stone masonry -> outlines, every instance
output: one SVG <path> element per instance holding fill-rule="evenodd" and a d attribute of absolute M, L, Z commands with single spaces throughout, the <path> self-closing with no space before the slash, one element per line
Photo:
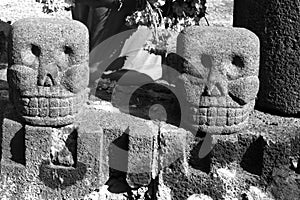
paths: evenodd
<path fill-rule="evenodd" d="M 188 200 L 203 199 L 223 200 L 241 199 L 296 200 L 300 195 L 300 119 L 291 117 L 282 117 L 263 113 L 253 109 L 258 88 L 258 76 L 259 40 L 253 33 L 245 29 L 231 28 L 192 27 L 187 29 L 178 38 L 178 50 L 172 54 L 174 68 L 179 69 L 179 79 L 170 102 L 177 101 L 181 110 L 186 111 L 186 102 L 192 103 L 197 112 L 205 110 L 206 115 L 194 115 L 189 112 L 175 115 L 166 108 L 166 113 L 154 111 L 163 108 L 167 103 L 150 107 L 147 113 L 152 120 L 139 118 L 122 112 L 109 103 L 92 96 L 88 99 L 88 36 L 86 28 L 79 22 L 69 20 L 33 19 L 24 19 L 13 24 L 8 71 L 9 96 L 0 95 L 0 142 L 1 146 L 0 185 L 0 199 L 92 199 L 92 194 L 102 200 Z M 233 129 L 227 124 L 227 117 L 234 124 L 245 114 L 246 123 Z M 196 130 L 181 125 L 186 116 L 195 121 L 190 122 Z M 224 109 L 226 114 L 226 123 L 213 124 L 212 120 L 222 119 Z M 177 121 L 177 126 L 168 124 L 169 115 Z M 0 88 L 1 95 L 6 93 L 8 88 Z M 203 124 L 200 117 L 211 120 Z M 178 108 L 172 104 L 168 108 Z M 235 110 L 232 106 L 240 106 Z M 207 101 L 202 100 L 204 95 Z"/>

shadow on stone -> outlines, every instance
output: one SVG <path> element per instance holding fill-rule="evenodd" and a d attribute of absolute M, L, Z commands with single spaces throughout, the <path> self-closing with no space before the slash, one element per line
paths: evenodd
<path fill-rule="evenodd" d="M 77 142 L 78 134 L 76 129 L 73 133 L 69 135 L 66 141 L 66 146 L 71 153 L 73 158 L 74 163 L 74 167 L 76 167 L 77 163 Z"/>
<path fill-rule="evenodd" d="M 264 137 L 260 137 L 252 143 L 249 147 L 245 153 L 242 158 L 241 165 L 242 168 L 246 171 L 253 174 L 258 175 L 262 175 L 263 163 L 263 158 L 264 148 L 266 144 L 266 143 L 263 138 Z"/>
<path fill-rule="evenodd" d="M 300 112 L 293 114 L 289 114 L 276 110 L 272 108 L 269 108 L 265 106 L 262 106 L 256 103 L 255 106 L 255 110 L 258 110 L 259 111 L 268 113 L 272 115 L 283 117 L 291 117 L 300 118 Z"/>
<path fill-rule="evenodd" d="M 124 171 L 126 174 L 127 169 L 128 157 L 128 151 L 129 137 L 128 132 L 129 134 L 129 128 L 127 128 L 123 134 L 112 142 L 109 147 L 109 158 L 110 174 L 113 175 L 112 172 L 119 171 L 123 173 Z"/>
<path fill-rule="evenodd" d="M 211 153 L 208 153 L 205 157 L 201 158 L 199 156 L 199 152 L 203 143 L 203 141 L 200 141 L 193 147 L 190 153 L 190 155 L 189 164 L 195 169 L 203 171 L 201 172 L 209 173 L 211 170 L 211 164 L 212 162 L 211 157 Z"/>
<path fill-rule="evenodd" d="M 128 158 L 129 132 L 129 128 L 127 128 L 123 134 L 119 137 L 113 141 L 109 147 L 109 179 L 105 184 L 109 186 L 108 190 L 113 193 L 122 193 L 130 191 L 130 188 L 126 181 L 126 177 L 128 166 Z"/>
<path fill-rule="evenodd" d="M 78 162 L 76 168 L 70 167 L 65 167 L 52 165 L 48 162 L 47 161 L 43 161 L 41 165 L 39 167 L 39 177 L 42 182 L 48 187 L 52 188 L 53 189 L 64 189 L 68 187 L 69 186 L 73 185 L 78 181 L 82 180 L 87 172 L 87 168 L 85 164 Z"/>
<path fill-rule="evenodd" d="M 56 138 L 55 139 L 54 143 L 52 140 L 52 143 L 57 144 L 61 144 L 59 145 L 54 145 L 50 148 L 52 148 L 51 154 L 50 152 L 51 163 L 57 166 L 71 167 L 75 167 L 76 169 L 77 159 L 77 141 L 78 135 L 77 130 L 73 130 L 69 133 L 68 128 L 64 134 L 68 134 L 66 139 L 65 141 L 64 137 L 61 138 L 57 136 L 52 138 Z"/>
<path fill-rule="evenodd" d="M 21 129 L 15 134 L 10 143 L 10 147 L 11 155 L 12 155 L 11 160 L 17 163 L 24 165 L 26 164 L 25 160 L 25 132 L 24 127 Z"/>
<path fill-rule="evenodd" d="M 10 151 L 9 156 L 10 157 L 6 157 L 6 156 L 8 152 L 3 154 L 6 154 L 4 159 L 9 159 L 22 165 L 25 165 L 25 136 L 24 131 L 25 133 L 24 126 L 15 133 L 14 131 L 9 133 L 9 134 L 3 132 L 5 132 L 7 128 L 4 120 L 11 120 L 18 123 L 23 124 L 22 120 L 20 118 L 16 113 L 14 110 L 13 106 L 10 104 L 8 100 L 2 100 L 0 97 L 0 148 L 1 146 L 0 153 L 0 160 L 2 160 L 3 152 L 3 148 L 5 149 L 4 151 Z M 7 146 L 5 147 L 2 146 Z"/>
<path fill-rule="evenodd" d="M 177 97 L 171 89 L 161 84 L 155 83 L 149 83 L 140 87 L 135 90 L 130 98 L 129 107 L 129 114 L 146 119 L 151 119 L 153 120 L 158 119 L 162 121 L 166 121 L 168 123 L 176 126 L 180 126 L 181 118 L 181 109 L 180 104 Z"/>

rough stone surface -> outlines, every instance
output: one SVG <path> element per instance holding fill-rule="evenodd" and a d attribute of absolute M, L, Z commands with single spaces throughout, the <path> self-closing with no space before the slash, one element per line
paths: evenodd
<path fill-rule="evenodd" d="M 234 21 L 233 25 L 237 27 L 243 27 L 252 31 L 259 37 L 261 42 L 260 61 L 260 68 L 259 77 L 261 82 L 257 102 L 257 107 L 262 111 L 279 114 L 300 115 L 300 94 L 299 90 L 300 84 L 300 34 L 300 23 L 299 8 L 300 4 L 299 0 L 293 0 L 289 1 L 281 0 L 234 0 Z"/>
<path fill-rule="evenodd" d="M 141 119 L 122 113 L 116 108 L 107 103 L 99 102 L 90 102 L 82 106 L 83 110 L 80 115 L 75 115 L 73 124 L 65 126 L 54 127 L 36 126 L 28 125 L 23 118 L 19 117 L 3 91 L 7 91 L 7 87 L 2 87 L 0 95 L 0 120 L 1 156 L 0 197 L 6 199 L 84 199 L 90 193 L 94 194 L 99 191 L 96 199 L 108 199 L 112 200 L 131 199 L 148 199 L 155 198 L 159 200 L 208 198 L 216 200 L 225 199 L 268 199 L 291 200 L 298 199 L 300 188 L 299 182 L 300 178 L 300 122 L 298 118 L 279 117 L 252 110 L 253 104 L 247 107 L 248 129 L 241 130 L 239 126 L 234 130 L 238 132 L 227 135 L 223 134 L 195 134 L 160 121 L 170 122 L 170 112 L 161 113 L 156 104 L 163 100 L 152 102 L 151 106 L 140 112 L 153 121 Z M 179 80 L 196 88 L 201 86 L 203 77 L 196 77 L 202 73 L 193 72 L 194 67 L 184 62 Z M 232 81 L 248 90 L 248 86 L 243 86 L 243 81 L 227 80 L 228 90 L 237 95 L 229 101 L 225 99 L 231 105 L 241 104 L 241 100 L 252 101 L 252 97 L 235 85 L 231 87 L 229 82 Z M 144 87 L 141 91 L 153 97 L 158 94 L 167 94 L 161 99 L 170 99 L 161 105 L 165 105 L 179 97 L 166 92 L 168 88 L 156 87 Z M 257 75 L 257 68 L 243 67 L 242 77 L 250 74 Z M 213 52 L 215 64 L 219 62 L 230 53 L 217 53 Z M 196 91 L 186 99 L 192 102 L 197 100 Z M 212 114 L 224 110 L 212 109 L 208 108 L 205 112 Z M 217 82 L 211 81 L 217 89 L 222 88 Z M 249 47 L 243 47 L 242 55 L 252 55 L 244 52 Z M 226 113 L 232 117 L 233 111 L 228 109 Z M 240 110 L 235 110 L 234 114 L 238 115 Z M 203 102 L 206 106 L 212 102 Z M 175 108 L 173 104 L 167 106 Z M 123 87 L 118 88 L 124 92 Z M 204 59 L 204 63 L 210 63 Z M 201 97 L 197 102 L 201 103 Z M 143 96 L 139 95 L 136 100 Z"/>
<path fill-rule="evenodd" d="M 75 128 L 72 126 L 64 126 L 64 127 L 57 129 L 53 129 L 51 136 L 51 146 L 50 153 L 51 163 L 55 165 L 67 166 L 68 167 L 75 166 L 76 164 L 76 159 L 77 139 L 77 131 L 73 130 Z"/>
<path fill-rule="evenodd" d="M 153 130 L 153 135 L 148 132 L 144 132 L 145 134 L 138 132 L 131 132 L 129 139 L 129 149 L 128 153 L 129 155 L 128 159 L 130 162 L 128 163 L 127 178 L 128 183 L 133 187 L 150 185 L 151 181 L 156 179 L 159 175 L 161 170 L 167 167 L 180 158 L 183 158 L 187 168 L 187 160 L 188 160 L 191 143 L 193 142 L 194 136 L 193 134 L 187 131 L 165 123 L 161 122 L 157 125 L 150 125 L 154 128 Z"/>
<path fill-rule="evenodd" d="M 10 98 L 18 111 L 27 123 L 34 125 L 59 126 L 69 124 L 73 122 L 82 105 L 87 98 L 87 90 L 89 70 L 88 65 L 88 31 L 84 25 L 76 21 L 57 19 L 47 19 L 34 18 L 30 19 L 23 19 L 14 23 L 12 27 L 12 38 L 10 46 L 11 53 L 7 75 L 10 88 Z"/>
<path fill-rule="evenodd" d="M 16 162 L 17 163 L 25 165 L 25 154 L 24 125 L 20 119 L 16 116 L 14 111 L 12 105 L 8 105 L 6 102 L 8 109 L 2 109 L 5 111 L 0 113 L 1 115 L 1 122 L 0 124 L 2 125 L 1 132 L 1 148 L 2 146 L 1 157 L 2 161 L 5 160 L 10 160 L 10 159 Z"/>
<path fill-rule="evenodd" d="M 100 109 L 96 109 L 92 107 L 88 107 L 85 112 L 83 112 L 79 121 L 83 130 L 97 130 L 97 126 L 103 128 L 103 134 L 102 145 L 100 156 L 101 160 L 102 182 L 109 186 L 109 191 L 120 192 L 125 192 L 130 189 L 128 183 L 132 188 L 150 183 L 152 175 L 151 175 L 153 163 L 153 148 L 154 141 L 158 132 L 158 126 L 150 121 L 137 118 L 111 109 L 107 113 L 107 107 L 105 110 Z"/>
<path fill-rule="evenodd" d="M 112 82 L 106 79 L 101 79 L 99 82 L 100 87 L 97 89 L 96 96 L 100 98 L 110 102 L 121 111 L 141 118 L 154 120 L 158 119 L 174 125 L 179 126 L 181 116 L 180 103 L 175 92 L 175 87 L 162 80 L 159 80 L 139 86 L 126 86 L 120 85 L 116 82 Z M 157 105 L 159 105 L 160 109 L 157 109 Z"/>
<path fill-rule="evenodd" d="M 171 188 L 172 200 L 177 200 L 186 199 L 193 194 L 202 193 L 210 196 L 214 199 L 222 199 L 222 195 L 226 191 L 222 187 L 222 183 L 220 179 L 216 178 L 212 179 L 209 175 L 199 170 L 194 169 L 189 167 L 188 170 L 188 174 L 185 172 L 182 160 L 178 159 L 178 160 L 168 167 L 164 169 L 163 174 L 163 178 L 164 182 L 167 187 Z"/>
<path fill-rule="evenodd" d="M 159 127 L 152 123 L 150 127 L 153 127 L 153 130 L 143 131 L 143 127 L 138 128 L 139 131 L 130 131 L 129 139 L 128 160 L 127 181 L 131 187 L 145 186 L 150 185 L 151 179 L 155 178 L 158 172 L 157 171 L 155 165 L 157 165 L 157 156 L 155 152 L 158 147 L 158 139 Z"/>
<path fill-rule="evenodd" d="M 298 198 L 299 194 L 299 181 L 300 175 L 291 164 L 292 157 L 296 162 L 299 158 L 300 145 L 299 147 L 300 127 L 300 121 L 294 118 L 286 118 L 273 116 L 256 111 L 250 115 L 250 125 L 248 130 L 244 130 L 240 132 L 228 135 L 211 135 L 206 148 L 210 149 L 205 156 L 201 156 L 203 141 L 195 138 L 195 142 L 191 151 L 188 168 L 185 167 L 183 158 L 164 169 L 162 178 L 167 186 L 171 188 L 174 199 L 183 199 L 195 193 L 201 193 L 209 196 L 213 199 L 231 199 L 238 198 L 242 199 L 246 197 L 254 199 L 286 199 L 293 200 Z M 253 186 L 260 188 L 254 191 Z"/>
<path fill-rule="evenodd" d="M 158 156 L 158 164 L 159 170 L 160 170 L 167 167 L 180 158 L 183 159 L 185 164 L 187 164 L 187 162 L 190 156 L 190 153 L 192 145 L 195 139 L 195 137 L 192 133 L 181 128 L 178 128 L 169 124 L 163 122 L 160 124 L 159 131 L 159 139 L 158 137 L 159 147 L 157 152 Z"/>
<path fill-rule="evenodd" d="M 27 197 L 30 199 L 80 199 L 86 194 L 94 190 L 100 186 L 102 178 L 102 172 L 100 166 L 100 152 L 102 145 L 103 132 L 101 128 L 96 132 L 89 132 L 80 130 L 76 124 L 58 128 L 35 126 L 26 125 L 16 118 L 16 113 L 11 104 L 6 110 L 3 117 L 1 132 L 3 137 L 2 144 L 1 175 L 1 185 L 0 193 L 4 193 L 10 199 L 22 199 Z M 18 189 L 16 193 L 14 190 L 6 190 L 10 183 L 14 188 Z"/>
<path fill-rule="evenodd" d="M 215 200 L 240 198 L 259 199 L 285 199 L 292 200 L 297 199 L 299 192 L 299 174 L 296 169 L 300 151 L 300 120 L 295 118 L 278 117 L 256 111 L 250 115 L 249 129 L 229 135 L 210 135 L 208 142 L 191 134 L 191 133 L 162 122 L 156 123 L 138 118 L 122 113 L 103 104 L 89 103 L 85 108 L 81 116 L 77 118 L 76 124 L 58 128 L 35 127 L 23 124 L 14 113 L 12 105 L 6 107 L 2 124 L 2 134 L 1 185 L 0 193 L 3 197 L 20 199 L 24 198 L 39 199 L 79 199 L 102 186 L 108 190 L 103 197 L 109 199 L 123 199 L 125 194 L 133 198 L 133 192 L 143 184 L 149 189 L 142 197 L 139 192 L 133 199 L 140 199 L 145 196 L 167 197 L 173 199 L 187 199 L 194 194 L 204 194 Z M 66 167 L 65 162 L 51 163 L 51 149 L 55 146 L 56 151 L 67 147 L 70 153 L 74 151 L 65 138 L 71 134 L 71 142 L 76 138 L 76 156 L 72 155 L 74 163 L 71 167 Z M 198 155 L 203 152 L 201 148 L 204 143 L 209 150 L 206 155 Z M 61 133 L 58 144 L 54 143 L 54 137 Z M 138 172 L 145 168 L 147 173 L 131 173 L 135 170 Z M 296 163 L 292 166 L 291 159 Z M 135 188 L 129 188 L 128 183 Z M 19 148 L 24 143 L 24 148 Z"/>
<path fill-rule="evenodd" d="M 181 110 L 185 111 L 182 116 L 188 130 L 194 132 L 215 133 L 230 133 L 238 131 L 246 127 L 248 123 L 248 118 L 249 112 L 253 109 L 259 84 L 258 76 L 259 56 L 259 41 L 256 35 L 246 29 L 236 28 L 212 27 L 189 27 L 178 35 L 177 54 L 182 60 L 182 74 L 176 84 L 177 94 L 182 94 L 182 99 L 186 99 L 185 107 Z"/>
<path fill-rule="evenodd" d="M 136 161 L 138 157 L 146 159 L 152 163 L 153 159 L 145 157 L 153 153 L 152 145 L 144 147 L 145 152 L 133 151 L 132 147 L 129 152 L 133 152 L 135 157 L 128 157 L 129 146 L 134 147 L 143 146 L 144 142 L 132 140 L 129 143 L 129 138 L 148 138 L 149 136 L 158 134 L 158 126 L 149 121 L 144 120 L 121 113 L 115 109 L 109 109 L 103 106 L 99 109 L 94 105 L 85 106 L 85 108 L 81 115 L 77 117 L 75 124 L 56 128 L 52 127 L 33 126 L 25 125 L 21 119 L 19 119 L 12 105 L 9 105 L 2 114 L 2 122 L 1 135 L 3 135 L 3 144 L 1 164 L 1 180 L 2 186 L 0 192 L 4 194 L 9 198 L 25 198 L 27 194 L 25 191 L 31 191 L 29 197 L 35 199 L 58 199 L 62 198 L 69 199 L 79 199 L 88 193 L 98 188 L 102 185 L 107 184 L 109 191 L 113 193 L 128 192 L 130 189 L 126 181 L 126 172 L 138 169 L 144 163 Z M 14 188 L 22 187 L 16 195 L 12 189 L 5 191 L 9 186 L 10 182 Z M 151 171 L 152 165 L 147 168 L 147 172 Z M 139 185 L 138 180 L 134 184 Z"/>

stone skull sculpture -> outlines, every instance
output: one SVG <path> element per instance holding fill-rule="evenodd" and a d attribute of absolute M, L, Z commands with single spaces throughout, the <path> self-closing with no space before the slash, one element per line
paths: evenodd
<path fill-rule="evenodd" d="M 185 106 L 182 118 L 183 124 L 193 131 L 198 132 L 216 134 L 226 134 L 236 132 L 246 127 L 248 123 L 248 118 L 250 111 L 254 109 L 255 100 L 259 87 L 258 70 L 259 72 L 259 39 L 255 34 L 245 29 L 237 28 L 211 27 L 191 27 L 186 29 L 178 36 L 177 47 L 177 53 L 182 59 L 182 72 L 176 84 L 177 92 L 185 98 Z"/>
<path fill-rule="evenodd" d="M 36 18 L 34 19 L 23 19 L 14 23 L 12 29 L 12 39 L 10 43 L 10 57 L 7 75 L 9 86 L 9 91 L 10 99 L 13 103 L 18 113 L 20 113 L 25 122 L 33 125 L 50 126 L 60 126 L 73 123 L 80 108 L 86 99 L 88 94 L 88 89 L 87 89 L 89 73 L 88 62 L 89 53 L 88 38 L 88 30 L 81 22 L 64 19 L 44 19 Z"/>

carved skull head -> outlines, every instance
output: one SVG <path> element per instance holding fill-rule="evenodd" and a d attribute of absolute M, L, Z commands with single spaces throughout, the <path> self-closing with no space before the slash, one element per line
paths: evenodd
<path fill-rule="evenodd" d="M 88 61 L 89 52 L 88 41 L 88 32 L 86 27 L 79 22 L 64 19 L 23 19 L 13 23 L 11 47 L 11 53 L 7 75 L 10 89 L 10 100 L 14 103 L 16 110 L 20 113 L 27 123 L 34 125 L 51 126 L 59 126 L 72 123 L 87 97 L 88 93 L 87 87 L 89 74 Z"/>
<path fill-rule="evenodd" d="M 177 53 L 183 60 L 183 72 L 179 77 L 176 87 L 179 93 L 185 95 L 186 103 L 182 120 L 192 131 L 216 134 L 223 134 L 236 132 L 246 127 L 248 120 L 249 112 L 253 109 L 259 86 L 258 72 L 259 68 L 259 40 L 257 36 L 248 30 L 240 28 L 208 27 L 189 27 L 178 36 L 177 47 Z"/>

